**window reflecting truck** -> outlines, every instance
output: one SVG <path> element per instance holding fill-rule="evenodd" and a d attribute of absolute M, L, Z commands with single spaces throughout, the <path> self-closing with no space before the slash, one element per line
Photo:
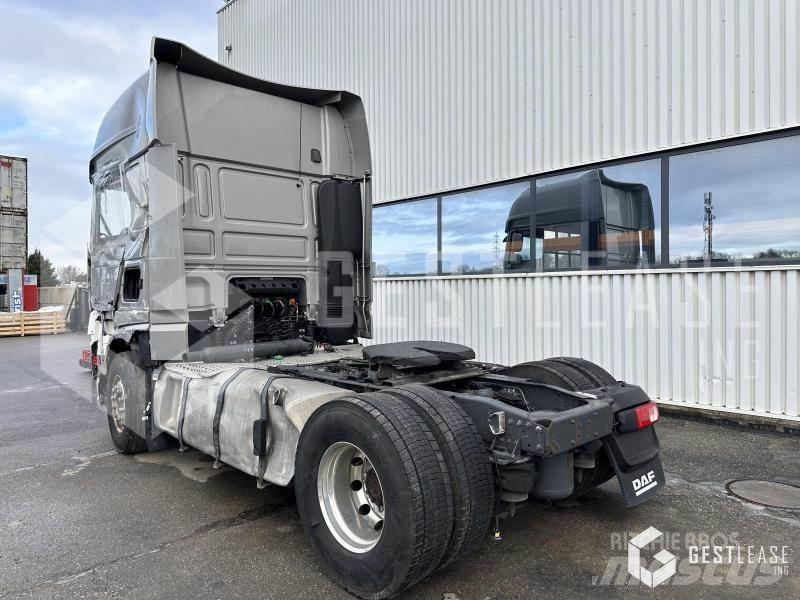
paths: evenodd
<path fill-rule="evenodd" d="M 536 188 L 535 201 L 531 201 L 530 190 L 521 194 L 509 212 L 506 228 L 506 270 L 530 269 L 530 250 L 532 237 L 536 261 L 535 270 L 547 270 L 577 268 L 627 267 L 632 268 L 656 264 L 656 234 L 652 200 L 648 187 L 640 183 L 627 183 L 610 179 L 599 169 L 592 169 L 579 176 L 560 179 Z M 531 236 L 531 227 L 536 235 Z"/>
<path fill-rule="evenodd" d="M 560 500 L 576 498 L 615 476 L 628 508 L 650 499 L 665 485 L 654 426 L 659 410 L 639 387 L 619 382 L 601 368 L 582 359 L 561 357 L 508 367 L 476 361 L 473 348 L 433 340 L 359 346 L 358 339 L 371 337 L 371 160 L 366 116 L 360 98 L 347 92 L 290 87 L 256 79 L 220 65 L 177 42 L 155 38 L 148 69 L 113 105 L 101 123 L 89 169 L 94 189 L 90 251 L 91 357 L 99 402 L 106 408 L 112 442 L 125 455 L 172 445 L 196 449 L 255 477 L 259 487 L 294 485 L 301 521 L 330 578 L 361 598 L 387 598 L 472 551 L 484 541 L 492 523 L 528 499 Z M 558 214 L 555 200 L 537 236 L 547 253 L 584 251 L 583 237 L 575 249 L 554 246 L 543 230 L 602 239 L 615 226 L 623 236 L 605 260 L 640 260 L 632 241 L 643 225 L 644 191 L 607 185 L 605 217 L 582 220 L 577 205 Z"/>

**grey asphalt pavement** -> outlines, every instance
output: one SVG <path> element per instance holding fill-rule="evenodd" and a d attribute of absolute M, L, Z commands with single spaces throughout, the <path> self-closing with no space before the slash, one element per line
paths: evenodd
<path fill-rule="evenodd" d="M 68 334 L 38 338 L 0 339 L 0 598 L 332 598 L 350 598 L 325 577 L 303 534 L 290 489 L 257 490 L 254 479 L 232 470 L 212 470 L 210 460 L 195 452 L 179 454 L 173 450 L 131 457 L 115 454 L 108 435 L 106 417 L 90 400 L 90 374 L 77 365 L 86 336 Z M 487 541 L 475 555 L 436 574 L 406 593 L 405 598 L 446 600 L 534 598 L 800 598 L 800 512 L 751 505 L 728 494 L 724 484 L 732 479 L 757 478 L 800 484 L 800 438 L 664 416 L 658 428 L 669 487 L 654 500 L 634 510 L 625 510 L 613 480 L 569 506 L 525 505 L 514 518 L 502 522 L 503 542 Z M 676 557 L 678 574 L 650 591 L 626 574 L 627 539 L 651 526 L 663 532 L 659 542 Z M 733 547 L 743 564 L 692 564 L 693 546 Z M 778 548 L 781 564 L 770 564 L 770 546 Z M 758 565 L 761 547 L 766 564 Z"/>

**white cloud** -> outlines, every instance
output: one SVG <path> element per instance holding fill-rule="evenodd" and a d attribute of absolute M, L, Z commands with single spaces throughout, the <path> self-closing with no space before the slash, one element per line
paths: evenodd
<path fill-rule="evenodd" d="M 0 110 L 20 121 L 0 130 L 0 154 L 26 156 L 29 160 L 29 247 L 39 246 L 54 263 L 84 265 L 89 223 L 90 187 L 88 181 L 88 162 L 97 128 L 105 112 L 124 89 L 147 68 L 151 37 L 156 35 L 179 40 L 212 57 L 216 57 L 216 10 L 222 2 L 182 0 L 166 3 L 153 0 L 134 3 L 104 2 L 47 3 L 40 7 L 36 2 L 12 3 L 0 1 Z"/>

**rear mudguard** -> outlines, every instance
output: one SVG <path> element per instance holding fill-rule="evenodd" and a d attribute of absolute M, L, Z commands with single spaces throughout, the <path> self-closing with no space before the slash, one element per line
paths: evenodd
<path fill-rule="evenodd" d="M 658 439 L 653 426 L 648 426 L 643 429 L 625 434 L 613 433 L 603 439 L 604 448 L 617 475 L 621 493 L 627 506 L 636 506 L 648 500 L 661 491 L 666 482 L 659 454 L 660 448 Z"/>

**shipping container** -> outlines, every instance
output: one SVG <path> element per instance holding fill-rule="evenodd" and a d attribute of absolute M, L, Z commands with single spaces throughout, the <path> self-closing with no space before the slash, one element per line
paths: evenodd
<path fill-rule="evenodd" d="M 0 155 L 0 272 L 13 268 L 24 268 L 27 254 L 27 159 L 23 158 Z"/>
<path fill-rule="evenodd" d="M 8 209 L 12 209 L 16 211 L 27 211 L 27 159 L 23 158 L 0 155 L 0 209 L 4 210 Z"/>
<path fill-rule="evenodd" d="M 5 271 L 12 268 L 24 268 L 27 254 L 27 214 L 10 214 L 0 210 L 0 271 Z"/>

